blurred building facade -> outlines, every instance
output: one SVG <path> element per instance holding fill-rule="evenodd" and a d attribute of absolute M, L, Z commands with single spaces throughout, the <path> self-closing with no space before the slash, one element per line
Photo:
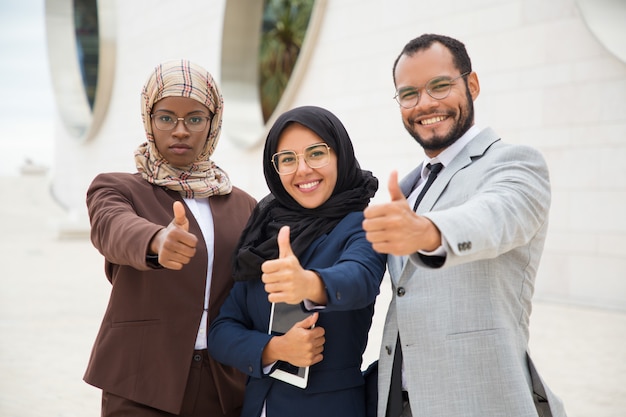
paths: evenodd
<path fill-rule="evenodd" d="M 404 130 L 395 101 L 391 70 L 393 62 L 407 41 L 425 32 L 443 33 L 464 41 L 481 83 L 481 93 L 475 104 L 477 125 L 493 127 L 506 142 L 527 144 L 540 149 L 550 165 L 553 195 L 549 234 L 537 282 L 536 296 L 542 299 L 626 310 L 626 176 L 626 27 L 626 2 L 619 0 L 456 0 L 435 4 L 418 0 L 317 0 L 302 56 L 277 112 L 299 105 L 313 104 L 328 108 L 341 118 L 351 135 L 360 164 L 378 176 L 381 185 L 374 202 L 387 200 L 386 183 L 391 169 L 403 176 L 423 158 L 421 149 Z M 55 135 L 55 159 L 51 189 L 58 202 L 68 210 L 68 222 L 60 227 L 60 232 L 88 229 L 84 194 L 94 176 L 105 171 L 134 171 L 133 150 L 145 140 L 140 114 L 140 90 L 150 70 L 165 59 L 186 58 L 205 66 L 224 89 L 225 113 L 222 136 L 212 159 L 229 173 L 233 182 L 260 199 L 267 191 L 261 168 L 262 143 L 267 128 L 261 121 L 254 89 L 254 41 L 260 23 L 260 0 L 187 0 L 181 3 L 162 0 L 93 0 L 98 9 L 99 52 L 97 88 L 89 103 L 76 88 L 76 80 L 81 76 L 75 32 L 71 0 L 46 0 L 49 50 L 59 114 Z"/>

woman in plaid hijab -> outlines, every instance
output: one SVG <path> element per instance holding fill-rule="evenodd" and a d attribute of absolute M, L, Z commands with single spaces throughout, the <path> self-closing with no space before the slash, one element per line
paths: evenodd
<path fill-rule="evenodd" d="M 219 138 L 223 107 L 222 97 L 211 75 L 203 68 L 184 59 L 161 63 L 151 73 L 142 91 L 141 109 L 147 140 L 135 151 L 136 173 L 107 173 L 98 175 L 89 187 L 87 201 L 91 225 L 91 241 L 104 257 L 106 275 L 112 286 L 109 303 L 95 342 L 84 379 L 88 383 L 102 389 L 102 416 L 205 416 L 238 417 L 241 409 L 245 376 L 232 368 L 218 363 L 208 356 L 206 331 L 232 286 L 231 260 L 237 241 L 256 202 L 245 192 L 231 185 L 228 175 L 210 159 Z"/>

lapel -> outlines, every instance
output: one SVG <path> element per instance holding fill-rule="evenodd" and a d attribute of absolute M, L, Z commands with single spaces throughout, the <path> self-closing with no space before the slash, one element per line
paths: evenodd
<path fill-rule="evenodd" d="M 432 210 L 447 187 L 452 178 L 465 168 L 484 155 L 491 145 L 501 139 L 490 127 L 483 130 L 460 151 L 451 162 L 439 175 L 420 203 L 417 212 L 421 214 Z M 455 190 L 450 191 L 455 193 Z"/>
<path fill-rule="evenodd" d="M 485 128 L 461 150 L 454 158 L 449 165 L 444 168 L 423 198 L 418 208 L 417 213 L 419 214 L 432 211 L 437 202 L 447 187 L 451 179 L 460 171 L 481 157 L 489 148 L 494 143 L 501 140 L 492 128 Z M 416 267 L 412 262 L 403 262 L 402 257 L 398 256 L 388 255 L 388 262 L 391 278 L 394 283 L 401 281 L 405 277 L 411 277 Z M 400 181 L 400 187 L 406 198 L 408 196 L 421 173 L 422 167 L 422 163 Z"/>

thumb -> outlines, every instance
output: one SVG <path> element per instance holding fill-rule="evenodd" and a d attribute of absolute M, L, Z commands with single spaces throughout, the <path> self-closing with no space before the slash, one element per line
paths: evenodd
<path fill-rule="evenodd" d="M 188 221 L 187 219 L 184 205 L 179 201 L 173 203 L 174 218 L 173 223 L 177 226 L 182 227 L 186 231 L 188 231 Z"/>
<path fill-rule="evenodd" d="M 388 185 L 389 194 L 392 201 L 404 200 L 405 198 L 400 188 L 398 181 L 398 176 L 397 171 L 393 170 L 390 174 Z"/>
<path fill-rule="evenodd" d="M 317 312 L 312 314 L 303 320 L 297 323 L 296 323 L 294 327 L 298 327 L 306 329 L 309 329 L 313 327 L 317 321 L 319 316 L 319 312 L 318 314 Z"/>
<path fill-rule="evenodd" d="M 293 254 L 290 243 L 290 230 L 289 226 L 282 226 L 278 234 L 277 239 L 279 254 L 279 258 L 284 258 Z"/>

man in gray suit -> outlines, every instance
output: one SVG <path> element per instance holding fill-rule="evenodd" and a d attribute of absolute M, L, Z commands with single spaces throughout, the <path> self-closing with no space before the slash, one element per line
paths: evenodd
<path fill-rule="evenodd" d="M 375 250 L 387 254 L 393 293 L 386 320 L 379 361 L 378 416 L 461 417 L 496 417 L 566 416 L 562 403 L 541 381 L 528 355 L 529 321 L 534 283 L 547 232 L 550 195 L 548 167 L 539 152 L 529 147 L 503 143 L 494 131 L 475 126 L 473 104 L 480 91 L 479 82 L 463 43 L 445 36 L 425 34 L 409 42 L 395 61 L 393 71 L 396 95 L 405 128 L 425 151 L 425 160 L 398 184 L 397 173 L 392 173 L 388 185 L 391 202 L 366 208 L 363 226 Z M 395 357 L 398 361 L 398 372 L 392 372 Z"/>

